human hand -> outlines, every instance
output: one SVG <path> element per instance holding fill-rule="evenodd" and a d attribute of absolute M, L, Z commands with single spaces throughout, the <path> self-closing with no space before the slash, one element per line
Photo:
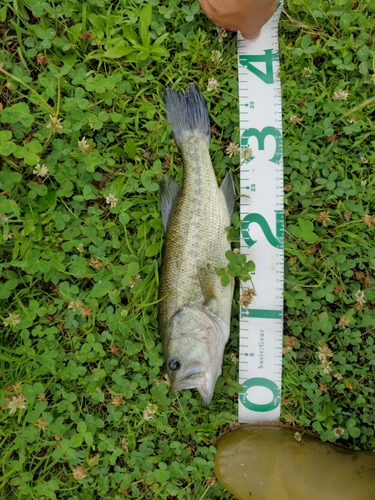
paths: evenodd
<path fill-rule="evenodd" d="M 240 31 L 243 37 L 247 39 L 254 40 L 259 36 L 261 28 L 272 16 L 276 9 L 277 5 L 277 0 L 201 0 L 201 7 L 208 18 L 216 25 L 228 31 Z"/>

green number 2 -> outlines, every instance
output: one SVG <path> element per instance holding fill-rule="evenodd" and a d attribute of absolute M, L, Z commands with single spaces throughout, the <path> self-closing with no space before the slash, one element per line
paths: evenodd
<path fill-rule="evenodd" d="M 274 247 L 279 249 L 283 249 L 283 232 L 284 228 L 283 217 L 283 210 L 276 210 L 276 236 L 274 236 L 266 219 L 261 215 L 257 213 L 251 213 L 245 216 L 243 220 L 241 231 L 244 242 L 250 247 L 256 243 L 256 240 L 253 240 L 250 235 L 249 229 L 250 223 L 257 223 L 260 227 L 264 235 L 269 243 Z"/>
<path fill-rule="evenodd" d="M 253 136 L 257 138 L 259 150 L 265 150 L 265 138 L 270 134 L 275 140 L 275 151 L 274 156 L 269 160 L 274 163 L 279 164 L 281 158 L 282 152 L 282 135 L 280 131 L 276 128 L 271 126 L 267 126 L 260 131 L 254 128 L 250 128 L 246 129 L 242 135 L 241 140 L 241 147 L 244 148 L 248 147 L 249 138 Z"/>
<path fill-rule="evenodd" d="M 278 52 L 275 52 L 271 49 L 265 49 L 264 54 L 256 55 L 239 55 L 239 63 L 251 72 L 256 76 L 260 78 L 264 83 L 269 84 L 274 84 L 273 61 L 278 60 L 279 56 Z M 260 63 L 265 63 L 265 72 L 263 72 L 253 65 L 253 63 Z"/>

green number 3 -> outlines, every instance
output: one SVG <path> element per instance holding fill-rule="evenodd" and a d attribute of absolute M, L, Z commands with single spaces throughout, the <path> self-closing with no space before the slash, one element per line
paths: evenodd
<path fill-rule="evenodd" d="M 275 140 L 275 151 L 274 156 L 269 160 L 274 163 L 279 164 L 281 158 L 282 152 L 282 135 L 280 131 L 276 128 L 271 126 L 267 126 L 260 131 L 254 128 L 250 128 L 246 129 L 242 135 L 241 140 L 241 148 L 245 148 L 248 147 L 249 138 L 253 136 L 257 138 L 259 150 L 265 150 L 265 138 L 270 134 Z"/>

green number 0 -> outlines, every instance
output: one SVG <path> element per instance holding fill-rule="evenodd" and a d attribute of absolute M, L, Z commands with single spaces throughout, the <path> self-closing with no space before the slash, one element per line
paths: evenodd
<path fill-rule="evenodd" d="M 276 383 L 266 378 L 260 377 L 256 377 L 246 380 L 243 384 L 243 390 L 245 391 L 240 393 L 239 398 L 241 402 L 247 409 L 258 412 L 267 412 L 273 410 L 279 406 L 281 397 L 281 393 L 279 388 Z M 263 387 L 268 389 L 272 392 L 273 396 L 270 402 L 266 404 L 257 404 L 252 402 L 248 399 L 246 394 L 247 390 L 252 387 Z"/>

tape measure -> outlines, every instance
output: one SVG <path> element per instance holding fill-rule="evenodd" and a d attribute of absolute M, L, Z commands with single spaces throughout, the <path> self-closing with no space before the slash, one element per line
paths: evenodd
<path fill-rule="evenodd" d="M 278 77 L 279 62 L 278 39 L 278 25 L 281 9 L 280 4 L 274 15 L 262 29 L 260 37 L 255 41 L 247 41 L 238 34 L 238 56 L 241 153 L 242 161 L 240 176 L 241 192 L 241 252 L 255 262 L 256 268 L 252 278 L 256 294 L 248 308 L 240 307 L 240 330 L 239 381 L 244 389 L 239 395 L 239 422 L 248 423 L 279 420 L 280 414 L 282 361 L 284 254 L 283 247 L 283 172 L 281 94 L 280 81 Z M 248 281 L 243 287 L 253 287 Z"/>

